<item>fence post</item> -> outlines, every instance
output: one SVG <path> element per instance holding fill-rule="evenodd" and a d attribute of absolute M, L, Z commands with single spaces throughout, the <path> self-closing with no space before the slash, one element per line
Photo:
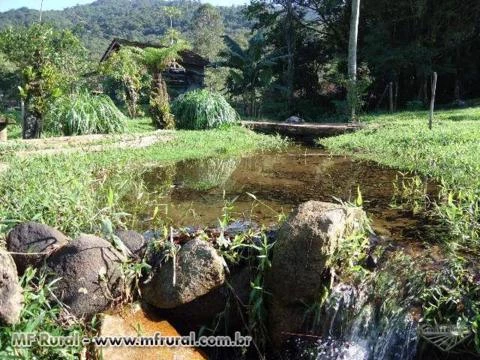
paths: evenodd
<path fill-rule="evenodd" d="M 434 110 L 435 102 L 436 89 L 437 83 L 437 72 L 434 72 L 433 75 L 431 93 L 430 109 L 429 124 L 429 129 L 432 129 L 433 121 Z"/>

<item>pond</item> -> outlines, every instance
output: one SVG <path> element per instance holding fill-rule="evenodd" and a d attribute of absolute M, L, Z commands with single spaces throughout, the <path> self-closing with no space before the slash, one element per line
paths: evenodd
<path fill-rule="evenodd" d="M 301 203 L 310 200 L 333 202 L 339 201 L 354 202 L 360 190 L 364 202 L 363 206 L 372 220 L 376 233 L 400 241 L 423 237 L 423 228 L 427 225 L 423 216 L 413 216 L 412 212 L 392 207 L 392 199 L 395 194 L 394 183 L 398 183 L 399 171 L 378 166 L 372 163 L 341 156 L 333 156 L 321 149 L 293 146 L 283 152 L 258 154 L 235 158 L 214 158 L 183 161 L 174 165 L 148 168 L 143 175 L 144 197 L 140 203 L 136 198 L 124 200 L 128 203 L 124 206 L 135 220 L 135 228 L 146 230 L 152 227 L 152 213 L 157 206 L 160 218 L 178 226 L 197 226 L 218 225 L 218 220 L 222 218 L 227 207 L 229 218 L 251 220 L 267 226 L 276 223 L 280 215 L 289 213 L 292 208 Z"/>
<path fill-rule="evenodd" d="M 268 227 L 277 224 L 279 219 L 290 212 L 296 205 L 309 200 L 355 202 L 360 190 L 363 201 L 363 206 L 372 221 L 372 228 L 383 244 L 390 244 L 395 251 L 409 256 L 419 268 L 425 265 L 430 268 L 443 257 L 439 246 L 426 242 L 434 224 L 421 211 L 416 214 L 393 205 L 392 200 L 397 194 L 398 184 L 412 176 L 373 163 L 342 156 L 333 156 L 321 149 L 294 145 L 282 152 L 257 154 L 232 158 L 223 157 L 185 161 L 166 166 L 146 168 L 142 176 L 142 193 L 140 202 L 138 197 L 125 199 L 124 208 L 131 214 L 134 221 L 132 228 L 147 230 L 166 223 L 176 226 L 218 226 L 221 218 L 252 221 Z M 323 353 L 324 359 L 368 359 L 381 353 L 390 352 L 405 355 L 391 357 L 382 355 L 381 359 L 412 359 L 416 345 L 416 320 L 406 320 L 419 317 L 413 313 L 419 309 L 408 306 L 398 319 L 385 329 L 375 326 L 359 333 L 366 321 L 371 324 L 374 315 L 370 314 L 347 335 L 343 334 L 340 338 L 348 338 L 350 342 L 345 344 L 329 340 L 320 343 L 314 342 L 316 353 Z M 291 358 L 313 359 L 305 354 L 303 349 L 311 349 L 312 343 L 299 339 L 301 352 L 295 350 Z M 435 183 L 425 187 L 427 194 L 434 196 Z M 376 341 L 382 331 L 387 335 L 382 341 Z M 325 355 L 325 347 L 334 351 L 330 356 Z M 343 290 L 337 295 L 343 298 L 348 294 Z M 344 357 L 337 357 L 340 353 L 335 349 L 342 349 Z M 353 350 L 361 352 L 347 355 Z M 390 276 L 395 277 L 395 269 Z M 337 316 L 338 308 L 333 315 Z"/>

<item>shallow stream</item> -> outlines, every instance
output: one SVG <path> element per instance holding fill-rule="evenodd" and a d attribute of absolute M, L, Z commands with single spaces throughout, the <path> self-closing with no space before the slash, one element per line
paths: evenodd
<path fill-rule="evenodd" d="M 392 200 L 396 194 L 394 183 L 398 185 L 404 175 L 397 171 L 379 166 L 372 163 L 341 156 L 332 156 L 321 149 L 293 146 L 280 153 L 267 153 L 231 158 L 224 157 L 184 161 L 173 165 L 147 168 L 142 177 L 144 189 L 142 199 L 127 199 L 126 210 L 132 214 L 135 223 L 132 227 L 145 230 L 154 228 L 156 219 L 179 226 L 218 226 L 221 218 L 249 220 L 268 226 L 275 224 L 282 215 L 287 215 L 292 208 L 301 203 L 309 200 L 354 202 L 360 190 L 363 200 L 363 206 L 372 221 L 372 227 L 383 243 L 387 243 L 397 252 L 404 253 L 413 259 L 421 257 L 422 263 L 441 264 L 442 258 L 440 248 L 426 241 L 429 230 L 432 226 L 421 213 L 417 215 L 392 205 Z M 323 330 L 324 337 L 317 339 L 293 339 L 296 349 L 291 358 L 368 360 L 373 359 L 399 359 L 406 360 L 415 358 L 417 341 L 415 315 L 408 310 L 399 314 L 381 329 L 374 323 L 369 304 L 365 304 L 360 316 L 350 324 L 348 331 L 338 335 L 331 329 Z M 348 288 L 332 294 L 341 298 L 341 304 L 354 303 L 357 299 L 351 296 Z M 334 317 L 344 311 L 336 307 L 330 315 Z M 434 185 L 430 185 L 427 192 L 434 192 Z"/>

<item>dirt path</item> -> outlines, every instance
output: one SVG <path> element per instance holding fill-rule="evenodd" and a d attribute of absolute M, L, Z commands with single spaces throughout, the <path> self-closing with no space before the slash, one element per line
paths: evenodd
<path fill-rule="evenodd" d="M 172 131 L 158 130 L 158 131 L 141 134 L 107 135 L 88 135 L 69 137 L 59 137 L 43 139 L 25 140 L 18 140 L 16 142 L 26 147 L 24 149 L 15 152 L 15 155 L 21 157 L 40 155 L 50 155 L 81 152 L 95 152 L 113 149 L 119 149 L 126 148 L 130 149 L 147 147 L 160 142 L 167 142 L 174 139 L 174 134 Z M 2 171 L 2 164 L 0 164 L 0 171 Z"/>

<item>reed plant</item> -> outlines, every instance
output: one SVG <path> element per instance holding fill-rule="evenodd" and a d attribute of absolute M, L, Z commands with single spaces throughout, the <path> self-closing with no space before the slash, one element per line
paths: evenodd
<path fill-rule="evenodd" d="M 202 90 L 197 90 L 186 93 L 177 98 L 172 104 L 172 111 L 175 117 L 175 122 L 176 128 L 181 129 L 196 130 L 217 128 L 222 126 L 234 124 L 240 119 L 237 113 L 222 95 L 204 89 Z"/>
<path fill-rule="evenodd" d="M 86 91 L 60 97 L 52 105 L 47 113 L 45 121 L 45 130 L 53 134 L 70 136 L 75 135 L 120 133 L 125 130 L 127 118 L 115 105 L 111 99 L 105 95 L 92 95 Z"/>

